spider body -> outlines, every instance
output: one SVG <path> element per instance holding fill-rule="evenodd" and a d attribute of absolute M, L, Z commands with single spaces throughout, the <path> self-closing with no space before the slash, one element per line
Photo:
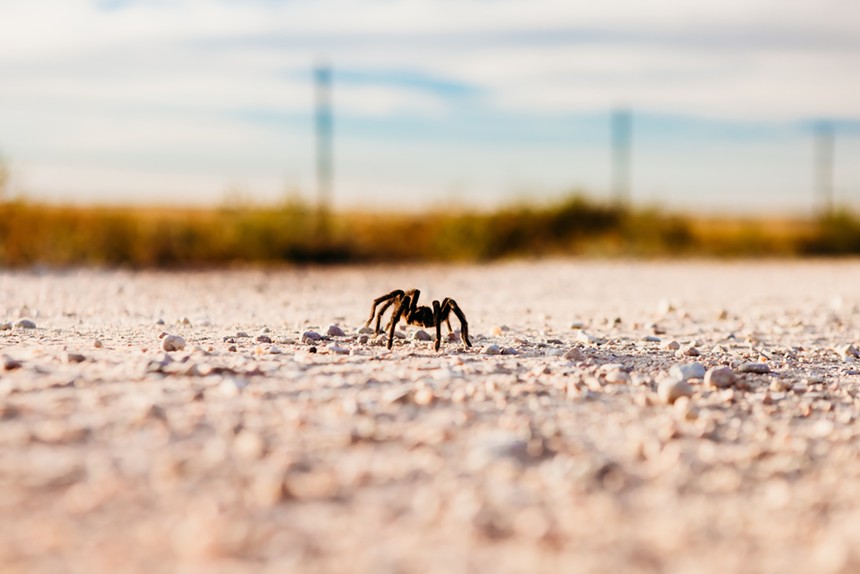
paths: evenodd
<path fill-rule="evenodd" d="M 370 317 L 365 324 L 366 328 L 375 320 L 374 332 L 379 333 L 382 319 L 384 314 L 389 308 L 394 308 L 386 329 L 388 335 L 387 348 L 391 349 L 393 341 L 395 328 L 402 318 L 408 324 L 429 328 L 435 328 L 435 350 L 439 351 L 441 343 L 441 326 L 443 322 L 447 325 L 449 332 L 453 331 L 450 321 L 450 315 L 452 311 L 461 323 L 461 337 L 465 346 L 472 347 L 468 334 L 468 324 L 465 316 L 457 303 L 452 299 L 446 298 L 441 302 L 434 300 L 431 307 L 418 305 L 420 291 L 416 289 L 404 290 L 398 289 L 375 299 L 372 304 Z"/>

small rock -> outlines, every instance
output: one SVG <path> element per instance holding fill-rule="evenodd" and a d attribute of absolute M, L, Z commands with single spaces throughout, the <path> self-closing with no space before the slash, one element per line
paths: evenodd
<path fill-rule="evenodd" d="M 483 347 L 480 353 L 486 355 L 497 355 L 501 353 L 501 350 L 499 346 L 495 344 L 490 344 Z"/>
<path fill-rule="evenodd" d="M 0 323 L 0 331 L 4 331 L 13 329 L 12 328 L 12 324 L 9 322 L 2 322 L 4 323 Z"/>
<path fill-rule="evenodd" d="M 328 336 L 335 337 L 344 337 L 346 334 L 341 327 L 335 324 L 327 326 L 327 332 Z"/>
<path fill-rule="evenodd" d="M 551 369 L 546 365 L 538 365 L 530 369 L 529 374 L 536 377 L 539 377 L 543 375 L 551 373 Z"/>
<path fill-rule="evenodd" d="M 229 397 L 237 396 L 241 391 L 243 389 L 248 386 L 248 380 L 240 377 L 225 377 L 218 386 L 220 393 Z"/>
<path fill-rule="evenodd" d="M 2 358 L 3 369 L 9 371 L 7 370 L 12 370 L 17 369 L 22 367 L 22 363 L 19 361 L 9 356 L 4 354 Z"/>
<path fill-rule="evenodd" d="M 363 345 L 367 344 L 369 340 L 369 336 L 367 334 L 363 334 L 359 336 L 358 340 L 359 344 Z"/>
<path fill-rule="evenodd" d="M 660 315 L 665 315 L 670 313 L 676 311 L 675 305 L 668 299 L 663 299 L 659 301 L 657 308 L 657 313 Z"/>
<path fill-rule="evenodd" d="M 430 334 L 423 330 L 418 329 L 413 335 L 413 339 L 417 341 L 431 341 L 432 337 Z"/>
<path fill-rule="evenodd" d="M 237 346 L 235 345 L 230 345 L 227 349 L 228 352 L 237 352 Z"/>
<path fill-rule="evenodd" d="M 95 339 L 93 342 L 93 347 L 96 348 L 103 348 L 103 344 L 101 340 L 99 339 Z"/>
<path fill-rule="evenodd" d="M 188 317 L 182 317 L 179 322 L 181 324 L 186 326 L 190 326 L 191 324 L 191 322 Z"/>
<path fill-rule="evenodd" d="M 166 335 L 162 341 L 162 347 L 164 351 L 180 351 L 184 349 L 186 345 L 186 341 L 181 336 L 173 335 Z"/>
<path fill-rule="evenodd" d="M 672 378 L 686 381 L 692 379 L 703 379 L 706 374 L 706 368 L 700 363 L 690 363 L 688 364 L 676 364 L 672 366 L 669 373 Z"/>
<path fill-rule="evenodd" d="M 856 346 L 852 344 L 843 345 L 836 348 L 836 352 L 844 359 L 852 358 L 856 359 L 860 358 L 860 351 Z"/>
<path fill-rule="evenodd" d="M 711 368 L 707 371 L 704 378 L 705 385 L 713 388 L 722 389 L 729 388 L 734 385 L 736 378 L 733 370 L 728 366 Z"/>
<path fill-rule="evenodd" d="M 63 353 L 63 358 L 64 362 L 69 363 L 79 363 L 84 362 L 87 358 L 81 353 L 70 352 Z"/>
<path fill-rule="evenodd" d="M 243 331 L 240 331 L 235 334 L 236 339 L 237 338 L 250 338 L 250 335 L 247 333 Z"/>
<path fill-rule="evenodd" d="M 672 404 L 681 397 L 690 397 L 693 393 L 692 387 L 686 381 L 668 378 L 663 380 L 659 383 L 657 393 L 660 400 L 667 404 Z"/>
<path fill-rule="evenodd" d="M 322 339 L 322 335 L 314 331 L 307 331 L 302 334 L 302 342 L 307 344 L 311 344 L 319 341 Z"/>
<path fill-rule="evenodd" d="M 517 350 L 515 348 L 511 347 L 506 347 L 501 350 L 501 354 L 504 355 L 517 355 L 519 354 Z"/>
<path fill-rule="evenodd" d="M 272 339 L 267 335 L 263 334 L 259 335 L 255 338 L 256 342 L 263 343 L 268 343 L 268 344 L 272 343 Z"/>
<path fill-rule="evenodd" d="M 580 343 L 591 345 L 596 343 L 597 339 L 584 330 L 579 330 L 575 337 L 575 340 Z"/>
<path fill-rule="evenodd" d="M 754 362 L 741 363 L 737 368 L 737 371 L 741 373 L 767 374 L 771 372 L 770 367 L 766 363 Z"/>
<path fill-rule="evenodd" d="M 668 340 L 662 344 L 662 347 L 667 350 L 674 351 L 676 351 L 680 349 L 680 345 L 677 341 L 673 340 Z"/>
<path fill-rule="evenodd" d="M 619 368 L 617 368 L 608 371 L 604 376 L 605 381 L 610 384 L 629 384 L 631 381 L 630 375 L 626 372 Z"/>
<path fill-rule="evenodd" d="M 563 354 L 563 359 L 570 361 L 581 361 L 585 359 L 585 356 L 579 348 L 573 347 Z"/>
<path fill-rule="evenodd" d="M 661 342 L 661 338 L 655 335 L 647 335 L 642 338 L 643 341 L 648 342 L 659 343 Z"/>
<path fill-rule="evenodd" d="M 331 352 L 337 354 L 349 354 L 349 349 L 338 345 L 334 343 L 327 345 L 327 349 Z"/>
<path fill-rule="evenodd" d="M 580 321 L 575 321 L 571 323 L 570 328 L 572 330 L 579 330 L 584 329 L 585 325 L 585 323 Z"/>
<path fill-rule="evenodd" d="M 14 324 L 14 327 L 21 329 L 36 329 L 36 324 L 32 321 L 28 319 L 21 319 Z"/>
<path fill-rule="evenodd" d="M 430 389 L 425 387 L 420 389 L 416 391 L 413 397 L 413 401 L 416 405 L 423 406 L 427 406 L 433 403 L 435 397 L 433 391 Z"/>
<path fill-rule="evenodd" d="M 234 452 L 241 457 L 246 459 L 253 460 L 262 458 L 266 450 L 266 444 L 262 436 L 258 433 L 246 430 L 243 430 L 234 438 L 233 445 Z"/>
<path fill-rule="evenodd" d="M 358 330 L 358 334 L 363 335 L 369 335 L 374 334 L 374 329 L 368 326 L 364 326 L 366 327 L 362 327 Z"/>
<path fill-rule="evenodd" d="M 691 345 L 679 350 L 685 356 L 694 357 L 698 357 L 701 353 L 695 346 Z"/>

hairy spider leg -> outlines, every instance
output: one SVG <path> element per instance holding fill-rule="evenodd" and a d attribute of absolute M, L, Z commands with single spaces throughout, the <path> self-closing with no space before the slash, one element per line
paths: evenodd
<path fill-rule="evenodd" d="M 411 301 L 406 310 L 404 310 L 405 316 L 405 320 L 407 324 L 411 324 L 416 313 L 418 305 L 417 305 L 420 294 L 420 290 L 416 289 L 409 289 L 405 294 Z"/>
<path fill-rule="evenodd" d="M 453 332 L 454 330 L 451 324 L 450 317 L 450 309 L 444 312 L 439 318 L 440 324 L 443 319 L 448 329 L 449 334 Z M 446 297 L 442 302 L 441 305 L 442 308 L 449 307 L 449 303 L 451 299 Z"/>
<path fill-rule="evenodd" d="M 435 328 L 435 350 L 439 351 L 441 343 L 441 325 L 442 321 L 441 312 L 441 308 L 440 304 L 438 300 L 434 300 L 432 303 L 433 307 L 433 313 Z"/>
<path fill-rule="evenodd" d="M 387 328 L 388 334 L 387 348 L 391 349 L 392 347 L 395 329 L 403 313 L 409 309 L 411 305 L 411 299 L 408 295 L 404 295 L 402 299 L 400 299 L 392 315 Z"/>
<path fill-rule="evenodd" d="M 399 298 L 404 296 L 404 292 L 401 290 L 395 290 L 387 294 L 373 300 L 370 317 L 365 324 L 367 328 L 376 317 L 375 333 L 379 334 L 381 320 L 383 315 L 392 304 L 396 302 Z M 377 313 L 377 308 L 382 302 L 384 304 Z"/>
<path fill-rule="evenodd" d="M 447 321 L 452 310 L 461 323 L 461 338 L 464 344 L 468 347 L 472 346 L 468 333 L 468 324 L 465 315 L 462 311 L 457 303 L 453 299 L 447 298 L 443 301 L 441 308 L 441 313 Z"/>

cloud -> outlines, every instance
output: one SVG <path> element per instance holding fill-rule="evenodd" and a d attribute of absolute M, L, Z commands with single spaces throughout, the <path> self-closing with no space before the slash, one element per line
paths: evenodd
<path fill-rule="evenodd" d="M 640 118 L 655 115 L 788 126 L 819 117 L 860 120 L 860 4 L 843 0 L 731 0 L 703 4 L 678 0 L 585 2 L 560 0 L 169 0 L 101 0 L 88 3 L 63 0 L 6 0 L 0 4 L 4 32 L 0 37 L 0 147 L 36 170 L 40 164 L 86 164 L 67 177 L 94 177 L 95 169 L 169 171 L 179 166 L 220 175 L 225 180 L 242 179 L 242 172 L 309 181 L 312 162 L 312 67 L 323 58 L 333 63 L 339 162 L 348 162 L 347 153 L 372 161 L 359 151 L 371 138 L 374 157 L 389 155 L 435 185 L 464 178 L 499 183 L 492 171 L 502 165 L 522 175 L 517 158 L 547 157 L 559 145 L 579 146 L 588 133 L 595 157 L 604 155 L 606 140 L 593 125 L 595 117 L 617 106 L 630 106 Z M 541 164 L 541 174 L 518 177 L 547 183 L 577 180 L 565 165 Z M 356 189 L 371 189 L 374 172 L 352 164 Z M 473 164 L 453 155 L 474 154 L 481 144 L 491 153 Z M 600 180 L 595 171 L 580 177 L 589 186 Z M 423 153 L 434 162 L 411 158 L 410 153 Z M 492 152 L 508 145 L 498 162 Z"/>

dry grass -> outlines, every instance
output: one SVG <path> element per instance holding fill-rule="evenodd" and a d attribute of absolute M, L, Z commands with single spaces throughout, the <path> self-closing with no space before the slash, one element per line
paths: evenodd
<path fill-rule="evenodd" d="M 153 267 L 221 266 L 242 263 L 358 261 L 482 261 L 502 258 L 553 255 L 640 256 L 783 256 L 860 254 L 860 220 L 846 212 L 822 219 L 778 219 L 766 220 L 688 217 L 653 209 L 627 209 L 572 195 L 550 204 L 506 206 L 490 213 L 447 210 L 422 214 L 342 212 L 331 214 L 325 234 L 321 232 L 319 214 L 310 206 L 294 199 L 272 207 L 225 207 L 209 209 L 128 208 L 60 206 L 19 201 L 0 203 L 0 264 L 7 266 L 44 265 L 87 265 Z"/>

